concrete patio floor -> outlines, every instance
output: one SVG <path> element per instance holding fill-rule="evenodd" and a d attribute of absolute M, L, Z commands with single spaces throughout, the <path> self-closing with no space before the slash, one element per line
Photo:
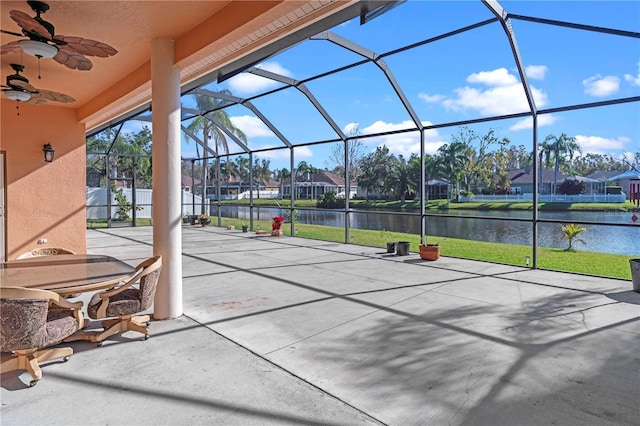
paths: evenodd
<path fill-rule="evenodd" d="M 5 425 L 89 425 L 300 424 L 335 425 L 372 424 L 415 425 L 639 425 L 640 413 L 640 294 L 631 291 L 631 282 L 449 258 L 433 262 L 421 261 L 416 253 L 397 258 L 381 249 L 286 237 L 279 238 L 214 227 L 183 227 L 183 273 L 184 315 L 177 319 L 152 322 L 149 341 L 132 332 L 108 339 L 101 348 L 89 342 L 71 342 L 75 352 L 69 362 L 49 361 L 43 365 L 43 379 L 33 388 L 27 388 L 30 378 L 24 371 L 2 374 L 0 424 Z M 88 253 L 111 254 L 133 265 L 152 255 L 152 228 L 146 227 L 87 231 Z"/>

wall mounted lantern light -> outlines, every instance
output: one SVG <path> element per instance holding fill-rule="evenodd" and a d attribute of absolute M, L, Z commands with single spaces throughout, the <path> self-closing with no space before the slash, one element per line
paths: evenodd
<path fill-rule="evenodd" d="M 43 148 L 44 156 L 44 161 L 47 162 L 52 162 L 54 158 L 54 155 L 55 151 L 49 142 L 48 144 L 44 144 Z"/>

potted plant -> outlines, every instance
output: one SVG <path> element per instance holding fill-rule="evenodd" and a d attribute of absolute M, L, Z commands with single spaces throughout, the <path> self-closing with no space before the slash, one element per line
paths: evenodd
<path fill-rule="evenodd" d="M 258 235 L 265 235 L 269 233 L 265 230 L 262 230 L 261 227 L 262 226 L 258 224 L 257 226 L 256 224 L 256 229 L 255 233 Z"/>
<path fill-rule="evenodd" d="M 210 216 L 205 214 L 202 214 L 198 216 L 198 221 L 203 227 L 209 225 L 211 222 L 211 218 Z"/>
<path fill-rule="evenodd" d="M 242 232 L 244 233 L 248 232 L 248 224 L 247 222 L 243 222 L 241 226 L 242 226 Z"/>
<path fill-rule="evenodd" d="M 272 218 L 272 235 L 275 236 L 282 236 L 283 234 L 283 230 L 282 232 L 281 226 L 284 221 L 284 217 L 282 216 L 276 216 Z"/>
<path fill-rule="evenodd" d="M 182 220 L 184 224 L 188 224 L 189 222 L 189 216 L 185 213 L 184 215 L 183 213 Z"/>
<path fill-rule="evenodd" d="M 391 232 L 383 228 L 380 232 L 380 236 L 382 240 L 386 243 L 387 253 L 394 253 L 396 249 L 396 244 L 393 240 L 393 236 L 392 236 Z"/>
<path fill-rule="evenodd" d="M 632 277 L 632 285 L 633 291 L 638 292 L 640 293 L 640 259 L 629 259 L 631 269 Z"/>
<path fill-rule="evenodd" d="M 400 241 L 395 244 L 396 246 L 396 255 L 401 256 L 405 256 L 409 254 L 410 244 L 410 242 L 404 241 Z"/>
<path fill-rule="evenodd" d="M 440 255 L 440 246 L 439 242 L 434 244 L 427 244 L 426 239 L 419 245 L 419 253 L 421 258 L 425 260 L 435 261 L 439 259 Z"/>

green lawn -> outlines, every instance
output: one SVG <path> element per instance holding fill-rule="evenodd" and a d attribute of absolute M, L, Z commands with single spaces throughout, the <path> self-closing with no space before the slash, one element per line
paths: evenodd
<path fill-rule="evenodd" d="M 582 251 L 570 251 L 552 248 L 538 248 L 538 267 L 544 269 L 631 280 L 629 261 L 632 256 Z M 524 266 L 526 257 L 532 257 L 532 251 L 530 246 L 484 242 L 450 238 L 433 238 L 427 238 L 428 243 L 439 243 L 441 247 L 441 255 L 453 257 Z M 412 252 L 418 252 L 419 235 L 389 232 L 384 237 L 381 232 L 373 230 L 350 229 L 350 243 L 359 245 L 385 248 L 387 235 L 393 241 L 409 241 Z M 344 243 L 344 228 L 305 224 L 297 224 L 295 235 L 306 238 Z M 222 226 L 233 225 L 238 229 L 247 222 L 245 220 L 222 217 Z M 87 228 L 107 228 L 106 220 L 87 220 Z M 254 221 L 254 229 L 270 230 L 272 224 L 268 221 Z M 152 224 L 152 219 L 138 219 L 137 226 L 148 226 Z M 290 225 L 286 222 L 283 226 L 284 235 L 290 235 Z M 274 200 L 263 200 L 266 205 L 273 205 Z M 217 217 L 212 217 L 212 225 L 217 225 Z"/>
<path fill-rule="evenodd" d="M 631 275 L 629 260 L 632 256 L 582 251 L 567 251 L 562 249 L 548 248 L 538 248 L 538 267 L 544 269 L 631 280 Z M 453 257 L 486 261 L 504 264 L 525 266 L 526 256 L 532 256 L 531 247 L 527 246 L 484 242 L 450 238 L 428 238 L 427 243 L 439 243 L 441 247 L 441 255 Z M 305 224 L 299 224 L 295 227 L 297 236 L 306 238 L 344 243 L 344 228 Z M 356 229 L 350 229 L 350 243 L 366 246 L 385 248 L 387 244 L 380 231 Z M 395 232 L 388 232 L 392 241 L 407 241 L 411 243 L 410 250 L 417 253 L 420 242 L 418 235 Z M 222 218 L 222 226 L 233 225 L 239 228 L 245 220 L 226 218 Z M 254 221 L 254 229 L 271 230 L 271 224 L 267 221 Z M 290 224 L 286 223 L 282 227 L 285 235 L 291 235 Z M 212 224 L 217 224 L 217 218 L 213 218 Z"/>

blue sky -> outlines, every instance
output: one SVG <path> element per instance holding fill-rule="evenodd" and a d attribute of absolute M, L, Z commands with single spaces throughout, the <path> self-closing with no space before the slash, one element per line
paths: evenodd
<path fill-rule="evenodd" d="M 424 126 L 528 111 L 527 104 L 509 44 L 500 24 L 495 23 L 383 58 Z M 513 19 L 512 24 L 538 110 L 640 95 L 640 39 L 552 26 Z M 411 119 L 380 69 L 371 63 L 310 82 L 306 85 L 344 132 L 356 126 L 363 135 L 413 127 Z M 386 52 L 492 18 L 492 13 L 479 1 L 409 1 L 362 26 L 355 19 L 329 30 L 379 55 Z M 539 142 L 547 135 L 564 133 L 575 138 L 584 151 L 619 156 L 640 150 L 640 105 L 636 102 L 592 109 L 539 115 Z M 640 32 L 640 1 L 502 1 L 501 5 L 511 13 L 636 32 Z M 319 140 L 337 139 L 336 135 L 303 94 L 292 88 L 252 101 L 294 145 Z M 362 57 L 324 40 L 307 40 L 261 63 L 258 67 L 298 80 L 359 61 Z M 283 145 L 249 109 L 238 106 L 226 110 L 234 124 L 247 134 L 250 149 L 278 147 Z M 509 138 L 514 145 L 532 146 L 531 118 L 520 118 L 468 126 L 480 135 L 493 128 L 497 136 Z M 228 89 L 237 97 L 248 98 L 280 86 L 275 82 L 249 74 L 241 74 L 218 85 L 213 83 L 206 86 L 212 90 Z M 362 139 L 368 153 L 384 143 L 395 154 L 408 155 L 419 152 L 419 134 L 411 133 Z M 327 158 L 332 146 L 299 146 L 295 150 L 295 164 L 303 160 L 319 168 L 335 166 Z M 459 131 L 458 126 L 427 130 L 425 139 L 427 153 L 433 153 Z M 256 154 L 270 160 L 272 169 L 290 167 L 288 149 Z M 182 157 L 195 157 L 195 143 L 182 143 Z M 230 143 L 232 153 L 240 150 Z"/>

